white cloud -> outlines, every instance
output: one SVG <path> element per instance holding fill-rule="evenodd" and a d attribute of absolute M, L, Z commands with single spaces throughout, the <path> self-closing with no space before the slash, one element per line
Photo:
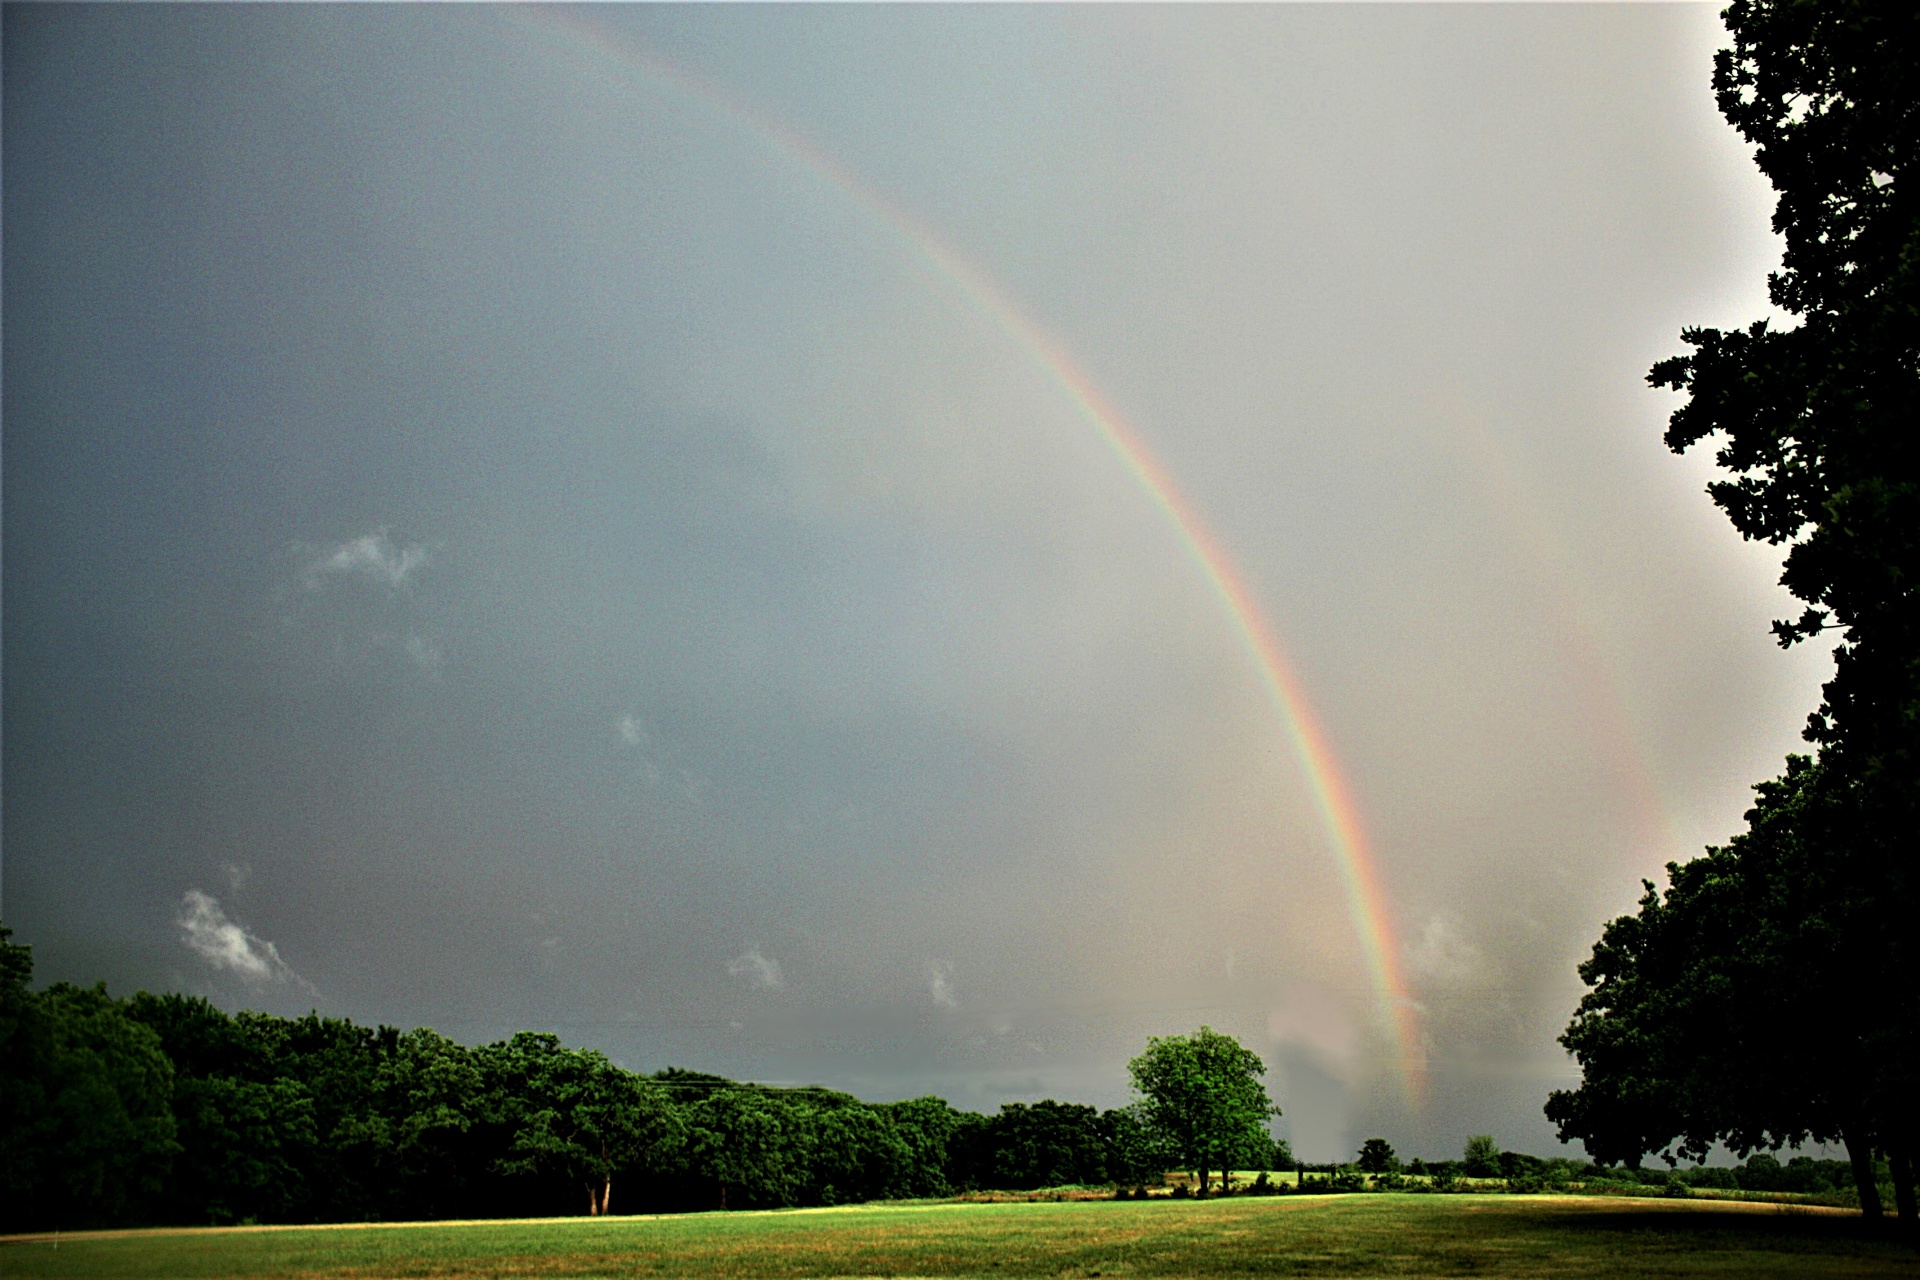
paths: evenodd
<path fill-rule="evenodd" d="M 621 716 L 616 725 L 617 732 L 622 742 L 628 746 L 637 747 L 645 745 L 649 737 L 645 723 L 637 716 L 630 712 Z"/>
<path fill-rule="evenodd" d="M 951 986 L 951 966 L 939 961 L 930 961 L 927 967 L 927 977 L 929 993 L 934 1003 L 947 1008 L 956 1008 L 959 1002 Z"/>
<path fill-rule="evenodd" d="M 427 548 L 416 544 L 397 548 L 390 540 L 386 529 L 382 528 L 365 535 L 319 550 L 309 560 L 303 574 L 303 581 L 310 590 L 321 590 L 330 578 L 363 578 L 397 590 L 428 561 Z"/>
<path fill-rule="evenodd" d="M 1454 986 L 1479 980 L 1484 976 L 1486 961 L 1483 952 L 1469 940 L 1456 922 L 1440 916 L 1433 916 L 1427 920 L 1418 939 L 1405 951 L 1406 967 L 1413 976 L 1430 986 Z"/>
<path fill-rule="evenodd" d="M 260 938 L 229 917 L 216 897 L 196 888 L 185 892 L 175 919 L 185 945 L 217 969 L 233 972 L 252 982 L 293 981 L 305 986 L 309 985 L 286 964 L 272 942 Z"/>
<path fill-rule="evenodd" d="M 784 987 L 784 979 L 778 961 L 764 955 L 756 946 L 732 960 L 727 967 L 728 974 L 738 977 L 744 977 L 757 989 L 776 990 Z"/>

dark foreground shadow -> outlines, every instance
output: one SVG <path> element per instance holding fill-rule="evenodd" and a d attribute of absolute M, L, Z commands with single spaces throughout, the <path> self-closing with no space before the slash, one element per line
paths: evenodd
<path fill-rule="evenodd" d="M 1813 1212 L 1790 1205 L 1772 1209 L 1726 1211 L 1583 1206 L 1540 1210 L 1532 1216 L 1532 1223 L 1575 1238 L 1625 1234 L 1670 1239 L 1678 1248 L 1716 1248 L 1835 1254 L 1857 1251 L 1883 1255 L 1891 1248 L 1912 1251 L 1913 1238 L 1891 1219 L 1873 1223 L 1857 1215 Z M 1526 1229 L 1516 1222 L 1514 1230 Z"/>

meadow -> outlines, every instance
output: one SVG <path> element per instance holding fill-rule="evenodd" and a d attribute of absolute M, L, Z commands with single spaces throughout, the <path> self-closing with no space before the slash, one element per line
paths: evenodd
<path fill-rule="evenodd" d="M 457 1223 L 156 1230 L 10 1237 L 0 1241 L 0 1275 L 19 1277 L 679 1276 L 690 1277 L 930 1276 L 959 1277 L 1228 1276 L 1232 1275 L 1556 1277 L 1685 1276 L 1912 1276 L 1916 1253 L 1843 1211 L 1744 1203 L 1551 1196 L 1380 1195 L 1187 1201 L 885 1204 L 829 1209 Z"/>

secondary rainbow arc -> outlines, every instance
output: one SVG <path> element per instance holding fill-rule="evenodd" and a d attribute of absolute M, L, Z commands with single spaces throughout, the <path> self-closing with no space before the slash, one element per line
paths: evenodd
<path fill-rule="evenodd" d="M 521 28 L 566 41 L 569 52 L 587 56 L 581 70 L 641 74 L 688 96 L 837 188 L 910 254 L 951 285 L 1067 396 L 1164 514 L 1230 616 L 1286 731 L 1335 856 L 1349 914 L 1377 998 L 1386 1010 L 1399 1080 L 1413 1105 L 1423 1104 L 1426 1085 L 1418 1006 L 1407 990 L 1377 862 L 1358 806 L 1333 749 L 1277 636 L 1219 541 L 1133 426 L 1099 391 L 1077 364 L 998 286 L 934 231 L 808 139 L 686 70 L 556 9 L 528 6 L 499 10 Z"/>

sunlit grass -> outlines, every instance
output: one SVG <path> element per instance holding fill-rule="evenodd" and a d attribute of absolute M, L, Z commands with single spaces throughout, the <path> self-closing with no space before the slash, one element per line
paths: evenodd
<path fill-rule="evenodd" d="M 1202 1276 L 1263 1275 L 1566 1277 L 1667 1276 L 1912 1276 L 1915 1252 L 1865 1228 L 1857 1216 L 1722 1202 L 1499 1196 L 1363 1195 L 1206 1201 L 879 1205 L 827 1210 L 613 1219 L 112 1233 L 0 1241 L 0 1273 L 7 1276 L 196 1277 L 255 1276 L 769 1276 Z"/>

